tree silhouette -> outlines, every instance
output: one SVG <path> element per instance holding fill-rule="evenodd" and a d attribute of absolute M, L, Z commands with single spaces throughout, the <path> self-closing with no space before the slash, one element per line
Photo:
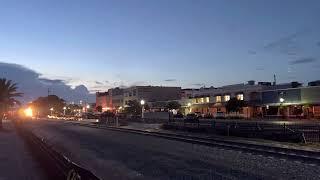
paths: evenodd
<path fill-rule="evenodd" d="M 66 105 L 65 100 L 62 99 L 55 95 L 50 95 L 46 97 L 40 97 L 34 101 L 30 104 L 34 109 L 40 116 L 45 116 L 50 114 L 50 109 L 53 108 L 53 112 L 56 113 L 62 113 L 63 111 L 63 107 L 67 106 Z"/>
<path fill-rule="evenodd" d="M 2 128 L 2 120 L 6 111 L 9 109 L 7 108 L 14 106 L 15 104 L 19 104 L 21 103 L 14 98 L 18 97 L 22 97 L 22 93 L 18 93 L 17 90 L 17 84 L 12 82 L 11 80 L 8 80 L 4 78 L 0 79 L 0 128 Z"/>
<path fill-rule="evenodd" d="M 176 109 L 174 110 L 180 109 L 181 105 L 180 106 L 179 102 L 175 101 L 172 101 L 168 102 L 169 103 L 165 106 L 170 110 Z"/>
<path fill-rule="evenodd" d="M 131 100 L 133 101 L 129 101 L 127 105 L 127 107 L 125 107 L 124 112 L 128 114 L 137 115 L 141 114 L 142 110 L 141 104 L 137 101 L 135 100 Z"/>
<path fill-rule="evenodd" d="M 96 109 L 97 112 L 102 112 L 103 108 L 102 110 L 102 106 L 97 106 Z"/>
<path fill-rule="evenodd" d="M 239 100 L 236 98 L 231 98 L 226 104 L 226 108 L 227 112 L 238 112 L 245 106 L 245 102 L 243 100 Z"/>

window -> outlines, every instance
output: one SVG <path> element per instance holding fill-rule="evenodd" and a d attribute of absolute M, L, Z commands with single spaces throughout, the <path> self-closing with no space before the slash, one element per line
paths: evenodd
<path fill-rule="evenodd" d="M 224 98 L 225 103 L 226 102 L 230 100 L 230 95 L 225 95 Z"/>
<path fill-rule="evenodd" d="M 237 97 L 238 100 L 244 100 L 244 95 L 242 94 L 238 94 Z"/>
<path fill-rule="evenodd" d="M 210 98 L 208 97 L 206 97 L 206 102 L 209 103 L 210 102 Z"/>
<path fill-rule="evenodd" d="M 201 98 L 200 101 L 202 103 L 204 103 L 204 98 Z"/>
<path fill-rule="evenodd" d="M 216 96 L 216 102 L 221 102 L 221 96 Z"/>

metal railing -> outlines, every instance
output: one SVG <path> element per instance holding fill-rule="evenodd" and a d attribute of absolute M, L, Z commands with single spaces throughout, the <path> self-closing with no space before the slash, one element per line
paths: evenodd
<path fill-rule="evenodd" d="M 230 135 L 250 137 L 258 137 L 283 141 L 286 141 L 287 139 L 302 142 L 320 142 L 320 122 L 294 122 L 274 121 L 270 122 L 266 121 L 255 121 L 233 120 L 200 120 L 196 123 L 190 123 L 186 122 L 182 119 L 175 119 L 165 123 L 176 128 L 183 128 L 189 130 L 201 130 L 205 132 L 222 133 L 229 136 Z"/>

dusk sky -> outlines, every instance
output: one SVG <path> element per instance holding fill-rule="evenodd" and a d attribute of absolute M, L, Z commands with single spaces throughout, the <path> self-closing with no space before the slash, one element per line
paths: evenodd
<path fill-rule="evenodd" d="M 112 1 L 102 0 L 27 0 L 2 0 L 0 7 L 0 62 L 19 64 L 40 74 L 41 78 L 60 80 L 73 87 L 82 84 L 88 87 L 90 91 L 101 90 L 116 86 L 145 85 L 164 85 L 188 87 L 219 86 L 235 83 L 241 83 L 251 79 L 259 81 L 272 81 L 274 73 L 280 82 L 297 81 L 305 82 L 320 79 L 320 0 L 312 0 L 206 0 L 116 0 Z"/>

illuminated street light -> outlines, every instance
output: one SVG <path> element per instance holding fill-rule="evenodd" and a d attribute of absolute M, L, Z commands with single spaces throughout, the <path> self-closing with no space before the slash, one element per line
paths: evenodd
<path fill-rule="evenodd" d="M 191 112 L 191 103 L 189 103 L 187 104 L 189 111 L 190 114 Z"/>
<path fill-rule="evenodd" d="M 90 109 L 90 105 L 87 105 L 86 108 L 89 109 Z"/>
<path fill-rule="evenodd" d="M 55 108 L 52 108 L 54 107 L 50 108 L 51 113 L 51 117 L 54 109 Z"/>
<path fill-rule="evenodd" d="M 66 111 L 67 107 L 63 107 L 63 109 L 64 117 L 66 115 Z"/>
<path fill-rule="evenodd" d="M 283 98 L 281 98 L 279 99 L 280 103 L 282 103 L 286 100 Z"/>
<path fill-rule="evenodd" d="M 141 111 L 142 115 L 141 113 L 141 118 L 144 119 L 144 109 L 145 101 L 143 100 L 141 100 L 140 103 L 142 106 L 142 113 Z"/>
<path fill-rule="evenodd" d="M 30 107 L 24 110 L 24 112 L 25 116 L 30 117 L 34 116 L 33 115 L 33 111 Z"/>

